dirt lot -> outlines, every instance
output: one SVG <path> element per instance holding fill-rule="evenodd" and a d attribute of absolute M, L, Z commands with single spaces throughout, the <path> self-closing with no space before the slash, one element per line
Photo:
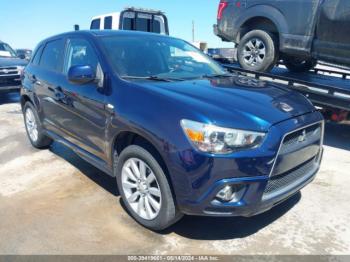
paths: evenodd
<path fill-rule="evenodd" d="M 82 160 L 69 150 L 58 144 L 54 144 L 50 150 L 39 151 L 32 148 L 26 137 L 19 105 L 15 104 L 16 96 L 0 97 L 0 250 L 0 254 L 350 254 L 350 204 L 350 125 L 327 125 L 324 160 L 321 170 L 315 181 L 294 198 L 266 213 L 252 218 L 221 218 L 187 217 L 165 232 L 155 233 L 141 227 L 130 218 L 120 204 L 115 181 Z"/>

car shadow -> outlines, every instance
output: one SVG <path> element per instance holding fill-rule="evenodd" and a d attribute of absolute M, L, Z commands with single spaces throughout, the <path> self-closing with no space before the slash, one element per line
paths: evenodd
<path fill-rule="evenodd" d="M 240 217 L 218 217 L 184 216 L 179 222 L 167 229 L 156 233 L 163 235 L 174 233 L 190 239 L 205 240 L 222 240 L 246 237 L 255 233 L 272 223 L 284 215 L 300 201 L 301 197 L 301 193 L 297 193 L 289 199 L 270 210 L 262 214 L 250 218 Z M 80 171 L 84 175 L 99 186 L 115 196 L 119 196 L 116 180 L 93 166 L 81 158 L 73 151 L 61 143 L 54 142 L 50 148 L 50 151 L 68 162 Z M 121 205 L 126 212 L 130 214 L 125 207 L 121 200 L 120 202 Z"/>
<path fill-rule="evenodd" d="M 7 92 L 1 91 L 0 94 L 0 105 L 14 103 L 18 103 L 20 100 L 20 95 L 18 91 L 14 92 Z"/>
<path fill-rule="evenodd" d="M 81 158 L 73 151 L 67 147 L 60 143 L 54 141 L 49 150 L 71 164 L 92 181 L 107 191 L 115 196 L 119 196 L 119 193 L 117 187 L 116 179 L 112 177 L 101 171 Z"/>
<path fill-rule="evenodd" d="M 342 123 L 336 123 L 328 122 L 330 123 L 326 123 L 325 130 L 324 145 L 341 149 L 346 150 L 350 150 L 350 124 Z"/>
<path fill-rule="evenodd" d="M 252 235 L 269 225 L 284 215 L 300 201 L 301 197 L 301 193 L 299 191 L 298 193 L 277 206 L 266 212 L 256 216 L 250 217 L 215 217 L 185 216 L 177 223 L 168 229 L 160 232 L 162 234 L 174 233 L 186 238 L 197 240 L 224 240 L 242 238 Z"/>

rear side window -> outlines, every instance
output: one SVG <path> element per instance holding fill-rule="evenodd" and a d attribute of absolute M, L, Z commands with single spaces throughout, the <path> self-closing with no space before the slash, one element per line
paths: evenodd
<path fill-rule="evenodd" d="M 34 65 L 39 65 L 40 60 L 43 48 L 43 45 L 42 45 L 38 47 L 34 55 L 31 63 Z"/>
<path fill-rule="evenodd" d="M 108 16 L 104 18 L 104 29 L 112 29 L 112 16 Z"/>
<path fill-rule="evenodd" d="M 61 68 L 61 65 L 64 48 L 64 41 L 63 39 L 59 39 L 47 43 L 45 47 L 41 56 L 40 62 L 40 66 L 46 69 L 51 71 L 55 71 L 59 72 Z"/>
<path fill-rule="evenodd" d="M 91 30 L 96 29 L 100 29 L 100 21 L 102 20 L 98 19 L 96 19 L 92 21 L 90 29 L 93 29 Z"/>

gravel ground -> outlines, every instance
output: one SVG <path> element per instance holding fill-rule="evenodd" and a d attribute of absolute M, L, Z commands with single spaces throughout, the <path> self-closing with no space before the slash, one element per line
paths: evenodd
<path fill-rule="evenodd" d="M 340 124 L 328 124 L 326 130 L 324 161 L 316 179 L 299 194 L 268 212 L 252 218 L 212 218 L 187 216 L 174 226 L 162 233 L 155 233 L 143 228 L 132 220 L 127 214 L 120 203 L 115 181 L 87 163 L 63 146 L 55 143 L 50 150 L 39 151 L 31 147 L 26 137 L 19 105 L 14 103 L 0 105 L 0 254 L 194 254 L 346 254 L 350 254 L 350 210 L 349 206 L 350 192 L 350 125 Z"/>

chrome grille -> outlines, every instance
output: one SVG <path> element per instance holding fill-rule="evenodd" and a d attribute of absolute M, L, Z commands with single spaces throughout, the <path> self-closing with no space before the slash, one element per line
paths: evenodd
<path fill-rule="evenodd" d="M 285 154 L 311 144 L 316 142 L 320 140 L 322 135 L 322 124 L 317 124 L 311 126 L 304 129 L 299 130 L 290 134 L 286 136 L 282 144 L 279 154 Z"/>
<path fill-rule="evenodd" d="M 316 149 L 322 147 L 323 139 L 323 123 L 317 123 L 295 131 L 285 136 L 282 142 L 277 156 L 275 161 L 276 167 L 274 166 L 264 192 L 263 199 L 267 199 L 280 194 L 287 193 L 292 188 L 297 187 L 312 177 L 317 170 L 319 165 L 321 150 Z M 291 156 L 294 157 L 300 153 L 298 152 L 305 152 L 305 149 L 312 153 L 307 161 L 296 163 L 296 167 L 290 166 L 284 166 L 282 159 L 287 158 Z M 283 172 L 277 171 L 285 169 Z M 282 165 L 277 167 L 277 165 Z"/>
<path fill-rule="evenodd" d="M 15 65 L 14 67 L 0 67 L 0 76 L 18 75 L 20 74 L 18 69 Z"/>
<path fill-rule="evenodd" d="M 297 167 L 296 168 L 285 173 L 271 178 L 268 182 L 264 192 L 265 198 L 266 196 L 267 195 L 272 194 L 277 192 L 281 192 L 289 186 L 291 186 L 295 184 L 298 184 L 305 180 L 307 180 L 312 174 L 313 176 L 313 171 L 316 170 L 317 166 L 316 158 L 314 158 L 310 160 Z"/>

